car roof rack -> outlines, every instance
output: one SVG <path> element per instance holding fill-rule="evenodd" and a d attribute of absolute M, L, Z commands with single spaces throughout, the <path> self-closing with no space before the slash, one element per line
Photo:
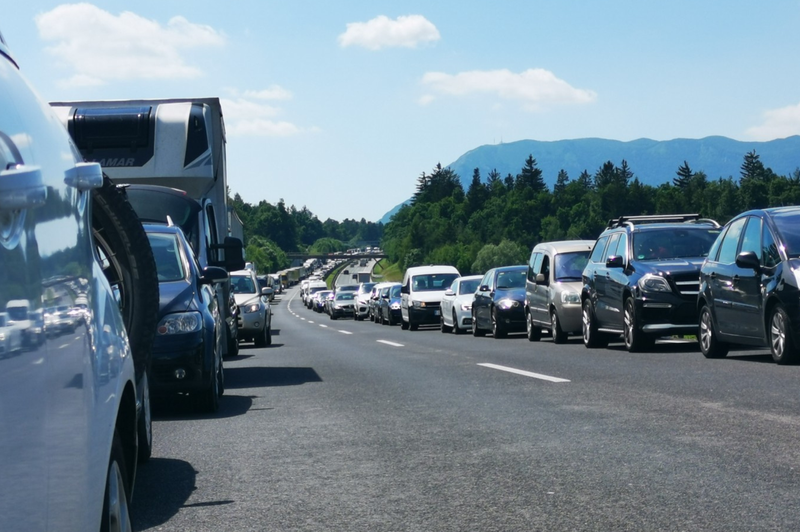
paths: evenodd
<path fill-rule="evenodd" d="M 620 216 L 619 218 L 609 220 L 606 229 L 610 229 L 625 226 L 633 227 L 640 224 L 667 223 L 680 223 L 707 224 L 719 227 L 719 225 L 715 220 L 708 218 L 701 218 L 699 214 L 674 214 L 672 215 L 650 215 Z"/>

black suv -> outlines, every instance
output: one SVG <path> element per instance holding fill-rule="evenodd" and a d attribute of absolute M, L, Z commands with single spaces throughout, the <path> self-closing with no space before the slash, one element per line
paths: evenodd
<path fill-rule="evenodd" d="M 726 357 L 730 343 L 763 346 L 769 345 L 774 360 L 779 364 L 797 363 L 800 359 L 798 341 L 800 333 L 800 281 L 798 273 L 800 266 L 800 206 L 747 211 L 737 216 L 728 223 L 712 248 L 701 270 L 698 304 L 700 325 L 698 337 L 702 353 L 709 358 Z"/>
<path fill-rule="evenodd" d="M 607 228 L 597 240 L 582 275 L 582 326 L 584 343 L 588 348 L 605 347 L 612 337 L 621 334 L 629 351 L 640 351 L 651 347 L 657 337 L 675 334 L 693 334 L 697 332 L 696 305 L 699 288 L 699 270 L 704 259 L 721 230 L 717 222 L 691 214 L 683 215 L 630 216 L 610 221 Z"/>

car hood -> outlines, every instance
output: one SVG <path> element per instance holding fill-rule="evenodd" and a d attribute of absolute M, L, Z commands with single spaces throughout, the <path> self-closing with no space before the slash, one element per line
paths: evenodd
<path fill-rule="evenodd" d="M 635 270 L 644 273 L 651 272 L 655 273 L 658 272 L 669 275 L 674 274 L 688 273 L 699 272 L 704 260 L 703 258 L 689 258 L 685 259 L 682 258 L 678 259 L 670 259 L 654 261 L 638 261 L 635 265 Z"/>
<path fill-rule="evenodd" d="M 495 300 L 506 299 L 512 299 L 517 301 L 524 302 L 526 297 L 526 292 L 524 287 L 522 288 L 496 289 L 495 294 Z"/>
<path fill-rule="evenodd" d="M 181 280 L 182 281 L 166 282 L 159 283 L 159 291 L 160 295 L 159 302 L 159 311 L 161 315 L 176 312 L 182 312 L 188 310 L 196 310 L 195 295 L 195 291 L 192 284 Z"/>
<path fill-rule="evenodd" d="M 238 306 L 242 306 L 246 305 L 250 303 L 254 303 L 258 301 L 260 297 L 258 294 L 248 293 L 239 293 L 234 295 L 235 300 Z"/>
<path fill-rule="evenodd" d="M 409 295 L 409 299 L 414 301 L 429 302 L 441 302 L 444 296 L 445 290 L 437 290 L 435 291 L 417 291 Z"/>

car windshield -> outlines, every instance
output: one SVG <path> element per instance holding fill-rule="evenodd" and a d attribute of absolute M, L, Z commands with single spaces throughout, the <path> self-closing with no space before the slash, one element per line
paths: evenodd
<path fill-rule="evenodd" d="M 231 286 L 234 293 L 250 293 L 248 294 L 256 293 L 256 289 L 252 277 L 246 276 L 235 275 L 231 277 Z"/>
<path fill-rule="evenodd" d="M 573 281 L 582 279 L 582 272 L 588 261 L 589 255 L 589 250 L 574 252 L 560 253 L 555 256 L 555 281 Z"/>
<path fill-rule="evenodd" d="M 459 295 L 474 294 L 477 290 L 481 279 L 473 279 L 471 280 L 464 280 L 460 282 L 459 287 Z"/>
<path fill-rule="evenodd" d="M 344 292 L 346 293 L 342 293 L 336 294 L 335 299 L 338 300 L 352 300 L 355 298 L 355 294 L 351 292 Z"/>
<path fill-rule="evenodd" d="M 720 232 L 719 228 L 702 228 L 688 229 L 671 227 L 666 229 L 637 232 L 633 234 L 633 240 L 634 260 L 664 260 L 680 258 L 701 258 L 706 257 L 712 245 Z"/>
<path fill-rule="evenodd" d="M 445 291 L 459 275 L 452 273 L 440 273 L 438 274 L 425 274 L 413 276 L 412 280 L 413 290 L 418 292 L 427 291 Z"/>
<path fill-rule="evenodd" d="M 163 282 L 167 282 L 185 279 L 186 276 L 183 262 L 180 255 L 180 245 L 176 236 L 172 234 L 156 233 L 148 233 L 148 237 L 156 264 L 158 281 Z"/>
<path fill-rule="evenodd" d="M 520 270 L 502 271 L 498 272 L 496 282 L 496 287 L 499 289 L 506 289 L 521 288 L 525 287 L 526 275 L 526 269 L 518 269 Z"/>
<path fill-rule="evenodd" d="M 359 290 L 359 294 L 363 294 L 371 292 L 372 288 L 378 283 L 366 283 L 362 284 Z"/>
<path fill-rule="evenodd" d="M 390 286 L 390 290 L 389 294 L 390 298 L 400 298 L 401 294 L 401 289 L 402 285 L 395 285 L 391 287 Z"/>
<path fill-rule="evenodd" d="M 785 247 L 785 252 L 789 258 L 796 258 L 800 257 L 800 214 L 796 210 L 791 212 L 785 212 L 773 213 L 772 217 L 779 232 L 782 241 Z"/>

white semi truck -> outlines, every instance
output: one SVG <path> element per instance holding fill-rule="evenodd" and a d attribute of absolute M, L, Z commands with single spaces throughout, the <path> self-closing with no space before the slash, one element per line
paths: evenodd
<path fill-rule="evenodd" d="M 232 225 L 227 205 L 226 140 L 221 104 L 218 98 L 179 98 L 172 99 L 52 102 L 52 106 L 68 130 L 86 162 L 98 162 L 107 176 L 117 185 L 125 184 L 128 199 L 143 222 L 166 223 L 168 217 L 182 228 L 193 248 L 201 266 L 221 266 L 232 272 L 244 268 L 242 242 L 240 228 Z M 219 308 L 224 309 L 227 326 L 224 356 L 238 353 L 235 305 L 231 305 L 229 283 L 222 283 L 217 289 Z"/>

